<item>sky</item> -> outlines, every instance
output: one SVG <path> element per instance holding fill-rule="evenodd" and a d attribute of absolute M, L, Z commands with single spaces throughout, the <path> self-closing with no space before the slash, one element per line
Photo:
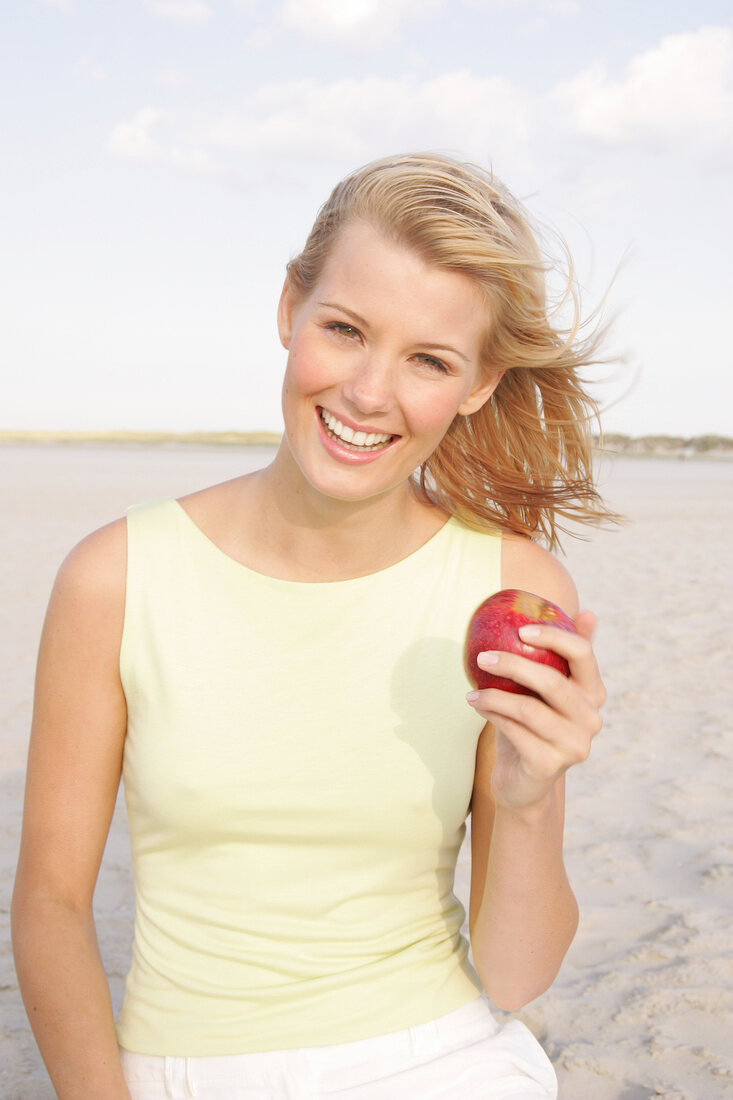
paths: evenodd
<path fill-rule="evenodd" d="M 280 386 L 285 357 L 274 322 L 286 262 L 301 249 L 316 211 L 339 178 L 375 157 L 413 150 L 438 150 L 491 167 L 540 223 L 568 242 L 588 315 L 595 310 L 612 322 L 606 345 L 610 360 L 592 371 L 592 393 L 602 403 L 605 432 L 733 435 L 733 365 L 731 360 L 733 124 L 733 7 L 730 0 L 642 0 L 633 6 L 597 0 L 6 0 L 0 18 L 0 101 L 3 168 L 0 183 L 0 429 L 281 430 Z"/>

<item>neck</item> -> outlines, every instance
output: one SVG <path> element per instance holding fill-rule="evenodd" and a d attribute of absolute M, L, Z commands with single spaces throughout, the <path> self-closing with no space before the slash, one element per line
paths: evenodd
<path fill-rule="evenodd" d="M 418 500 L 408 483 L 367 500 L 345 501 L 324 496 L 313 490 L 298 471 L 294 472 L 292 457 L 281 450 L 271 465 L 259 473 L 254 488 L 258 496 L 263 524 L 260 536 L 272 555 L 298 572 L 298 580 L 339 580 L 370 574 L 395 563 L 414 551 L 437 532 L 447 518 L 444 513 Z"/>

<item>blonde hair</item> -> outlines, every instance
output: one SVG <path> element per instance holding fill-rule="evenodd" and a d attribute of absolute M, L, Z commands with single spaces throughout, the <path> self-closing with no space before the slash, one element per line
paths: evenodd
<path fill-rule="evenodd" d="M 582 337 L 579 298 L 569 263 L 564 301 L 572 304 L 573 318 L 569 326 L 555 325 L 547 303 L 546 268 L 526 211 L 498 180 L 480 167 L 435 154 L 410 154 L 372 162 L 341 181 L 321 208 L 302 252 L 288 264 L 288 281 L 294 294 L 306 296 L 317 282 L 340 228 L 354 219 L 365 220 L 393 240 L 416 251 L 428 263 L 470 276 L 484 293 L 487 320 L 483 360 L 484 370 L 506 372 L 488 402 L 471 416 L 457 416 L 441 443 L 415 474 L 414 487 L 420 496 L 476 527 L 494 526 L 532 537 L 544 537 L 551 548 L 558 545 L 559 517 L 587 523 L 615 517 L 603 504 L 594 484 L 591 424 L 598 416 L 597 405 L 585 390 L 578 371 L 598 360 L 599 329 Z"/>

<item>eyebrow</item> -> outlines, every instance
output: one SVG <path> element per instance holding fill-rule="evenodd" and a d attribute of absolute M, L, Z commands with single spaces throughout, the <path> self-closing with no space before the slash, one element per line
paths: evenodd
<path fill-rule="evenodd" d="M 344 313 L 363 326 L 368 328 L 368 322 L 360 315 L 354 311 L 338 303 L 333 302 L 319 301 L 317 305 L 327 308 L 335 309 Z"/>
<path fill-rule="evenodd" d="M 333 302 L 319 301 L 317 305 L 327 308 L 339 310 L 364 327 L 369 329 L 369 323 L 360 315 L 356 312 L 338 303 Z M 419 345 L 427 350 L 444 351 L 450 352 L 456 355 L 466 363 L 470 363 L 470 359 L 464 354 L 451 345 L 445 345 L 438 343 L 430 342 L 426 342 Z"/>

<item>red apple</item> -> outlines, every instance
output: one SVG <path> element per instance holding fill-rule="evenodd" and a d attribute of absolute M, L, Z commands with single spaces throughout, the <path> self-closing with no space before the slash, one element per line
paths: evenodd
<path fill-rule="evenodd" d="M 557 669 L 566 676 L 570 675 L 567 661 L 553 651 L 532 646 L 522 641 L 517 632 L 520 626 L 530 623 L 549 624 L 576 634 L 572 619 L 557 605 L 531 593 L 514 589 L 506 589 L 498 592 L 483 602 L 475 611 L 468 626 L 464 654 L 466 672 L 477 688 L 482 689 L 492 687 L 519 694 L 536 695 L 534 691 L 514 681 L 479 668 L 475 659 L 480 652 L 494 650 L 512 652 Z"/>

